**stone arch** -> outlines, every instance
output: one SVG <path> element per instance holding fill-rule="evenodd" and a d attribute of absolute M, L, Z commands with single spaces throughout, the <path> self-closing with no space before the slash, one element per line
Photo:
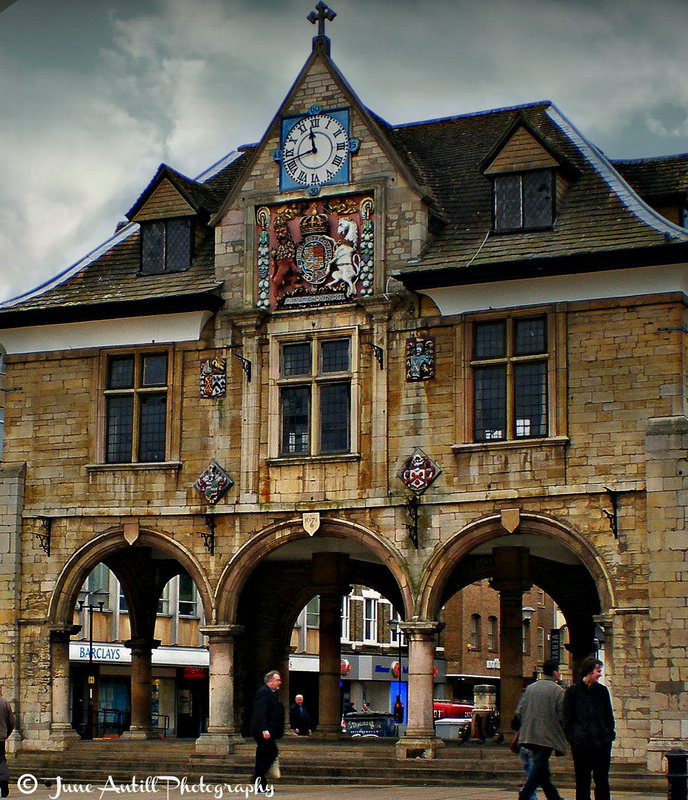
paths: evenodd
<path fill-rule="evenodd" d="M 446 542 L 436 549 L 426 564 L 419 594 L 418 615 L 433 620 L 439 612 L 446 585 L 452 573 L 465 558 L 482 546 L 492 542 L 501 546 L 518 545 L 528 541 L 528 537 L 536 536 L 560 546 L 579 559 L 597 588 L 602 608 L 608 610 L 616 606 L 616 593 L 610 572 L 602 557 L 580 533 L 557 520 L 540 514 L 522 512 L 517 532 L 510 534 L 502 527 L 500 514 L 491 515 L 469 523 Z"/>
<path fill-rule="evenodd" d="M 240 595 L 256 565 L 270 554 L 284 545 L 301 539 L 308 540 L 309 534 L 304 530 L 301 516 L 269 526 L 258 533 L 238 551 L 226 566 L 218 582 L 215 599 L 218 624 L 230 624 L 235 621 Z M 407 618 L 414 613 L 414 602 L 410 576 L 401 556 L 392 546 L 361 525 L 336 518 L 323 517 L 317 536 L 352 540 L 362 545 L 381 560 L 396 581 L 403 603 L 401 611 Z"/>
<path fill-rule="evenodd" d="M 140 528 L 134 544 L 129 544 L 124 537 L 124 527 L 118 526 L 106 531 L 90 540 L 77 550 L 64 565 L 57 580 L 49 602 L 47 620 L 50 625 L 69 625 L 81 586 L 92 569 L 107 558 L 131 547 L 149 547 L 165 553 L 184 567 L 196 585 L 203 607 L 206 619 L 212 619 L 214 614 L 214 601 L 212 589 L 201 565 L 192 553 L 175 541 L 170 535 L 149 529 Z"/>

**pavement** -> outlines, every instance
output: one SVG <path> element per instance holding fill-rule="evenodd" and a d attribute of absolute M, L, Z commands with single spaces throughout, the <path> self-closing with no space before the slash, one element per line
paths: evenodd
<path fill-rule="evenodd" d="M 199 780 L 193 783 L 176 777 L 134 777 L 127 783 L 110 779 L 91 784 L 68 784 L 58 778 L 48 787 L 27 772 L 10 780 L 10 797 L 16 800 L 26 798 L 33 800 L 76 800 L 77 795 L 85 800 L 108 800 L 125 797 L 129 800 L 167 800 L 230 800 L 255 797 L 255 789 L 252 784 L 214 784 Z M 376 800 L 387 800 L 391 797 L 397 797 L 401 800 L 516 800 L 517 793 L 512 789 L 484 788 L 469 786 L 462 787 L 394 786 L 362 787 L 358 785 L 294 785 L 282 787 L 278 783 L 269 788 L 264 796 L 287 800 Z M 613 800 L 666 800 L 667 793 L 618 792 L 612 792 Z M 562 800 L 573 800 L 573 790 L 563 790 Z M 542 800 L 544 796 L 540 790 L 538 797 Z"/>

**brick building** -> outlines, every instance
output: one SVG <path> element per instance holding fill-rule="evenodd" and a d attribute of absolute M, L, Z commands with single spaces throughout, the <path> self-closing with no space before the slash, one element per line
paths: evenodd
<path fill-rule="evenodd" d="M 593 650 L 601 628 L 619 735 L 614 757 L 660 766 L 662 753 L 685 738 L 688 720 L 684 705 L 688 624 L 685 551 L 688 418 L 686 294 L 688 157 L 611 163 L 549 102 L 406 125 L 390 126 L 362 104 L 331 59 L 321 3 L 320 19 L 311 54 L 259 143 L 242 148 L 194 180 L 163 164 L 111 241 L 44 286 L 0 307 L 3 451 L 0 473 L 0 675 L 19 716 L 11 747 L 66 748 L 73 739 L 69 650 L 79 592 L 90 571 L 103 562 L 118 579 L 130 613 L 131 738 L 151 736 L 151 681 L 157 612 L 163 587 L 175 576 L 187 575 L 196 586 L 209 648 L 208 728 L 196 740 L 201 752 L 228 752 L 245 725 L 250 698 L 265 670 L 288 663 L 293 624 L 310 598 L 320 596 L 320 730 L 334 735 L 339 725 L 340 599 L 354 583 L 372 588 L 401 610 L 408 647 L 408 728 L 396 747 L 399 757 L 434 754 L 433 667 L 440 610 L 460 589 L 486 579 L 498 591 L 502 717 L 514 707 L 523 683 L 522 594 L 536 586 L 551 596 L 566 620 L 573 667 Z"/>

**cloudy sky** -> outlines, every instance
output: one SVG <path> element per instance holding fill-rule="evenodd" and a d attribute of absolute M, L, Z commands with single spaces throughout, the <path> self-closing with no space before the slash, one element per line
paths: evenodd
<path fill-rule="evenodd" d="M 162 161 L 192 178 L 240 145 L 259 140 L 308 56 L 316 29 L 304 19 L 316 4 L 307 0 L 0 0 L 0 300 L 13 297 L 56 275 L 110 237 Z M 393 124 L 467 113 L 542 100 L 552 100 L 582 133 L 614 159 L 688 152 L 688 89 L 685 34 L 688 29 L 688 1 L 679 0 L 331 0 L 338 17 L 326 29 L 332 41 L 332 57 L 364 104 Z"/>

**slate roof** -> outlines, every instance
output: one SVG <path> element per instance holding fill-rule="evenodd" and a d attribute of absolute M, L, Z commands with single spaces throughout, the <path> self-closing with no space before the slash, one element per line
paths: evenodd
<path fill-rule="evenodd" d="M 216 311 L 222 302 L 219 292 L 221 285 L 214 275 L 214 232 L 209 230 L 197 249 L 193 262 L 188 270 L 161 275 L 140 275 L 140 234 L 138 225 L 130 223 L 117 232 L 112 239 L 46 284 L 0 306 L 0 325 L 7 327 L 32 323 L 68 321 L 180 310 L 205 309 Z M 175 183 L 197 207 L 213 213 L 241 170 L 242 154 L 233 153 L 193 181 L 163 165 L 130 212 L 134 211 L 160 175 L 173 176 Z"/>
<path fill-rule="evenodd" d="M 602 153 L 584 139 L 550 102 L 395 127 L 395 135 L 402 141 L 449 222 L 439 234 L 430 241 L 418 259 L 399 269 L 394 275 L 410 286 L 435 285 L 574 271 L 628 265 L 654 259 L 657 263 L 672 257 L 666 252 L 672 243 L 676 260 L 687 258 L 688 232 L 668 221 L 643 202 Z M 521 119 L 548 149 L 576 171 L 558 206 L 553 230 L 509 233 L 492 232 L 492 181 L 481 172 L 505 133 Z M 681 157 L 674 160 L 646 160 L 633 171 L 632 180 L 649 185 L 656 161 L 662 161 L 658 182 L 688 185 L 688 178 Z"/>
<path fill-rule="evenodd" d="M 601 152 L 583 138 L 550 101 L 461 116 L 395 126 L 368 112 L 423 192 L 433 215 L 443 222 L 418 258 L 398 268 L 394 275 L 412 288 L 620 267 L 688 260 L 688 232 L 656 213 L 628 184 L 633 184 L 644 197 L 688 191 L 688 156 L 610 163 Z M 209 230 L 190 270 L 164 275 L 139 275 L 139 227 L 131 223 L 98 250 L 40 288 L 0 306 L 0 325 L 25 325 L 27 313 L 35 322 L 98 317 L 184 308 L 218 308 L 222 303 L 213 266 L 214 237 Z M 525 126 L 561 164 L 569 184 L 560 201 L 553 230 L 501 233 L 492 232 L 492 180 L 482 172 L 504 138 L 519 122 Z M 256 145 L 249 145 L 209 169 L 194 181 L 163 165 L 129 213 L 133 215 L 162 175 L 170 177 L 195 207 L 212 214 L 217 211 L 251 162 Z"/>
<path fill-rule="evenodd" d="M 644 159 L 624 160 L 616 160 L 611 163 L 642 197 L 655 198 L 688 198 L 688 153 L 670 156 Z"/>

